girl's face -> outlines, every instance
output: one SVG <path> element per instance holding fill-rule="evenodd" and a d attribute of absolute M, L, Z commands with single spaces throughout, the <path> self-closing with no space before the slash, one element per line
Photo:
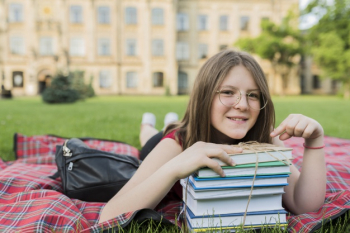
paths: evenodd
<path fill-rule="evenodd" d="M 250 107 L 248 103 L 247 94 L 255 91 L 259 89 L 254 80 L 250 72 L 242 65 L 239 65 L 232 68 L 229 72 L 220 86 L 218 90 L 221 90 L 223 87 L 236 88 L 242 93 L 240 101 L 235 105 L 230 107 L 226 106 L 220 101 L 218 92 L 214 97 L 211 109 L 211 125 L 223 135 L 220 136 L 226 136 L 232 139 L 240 139 L 244 138 L 247 133 L 255 124 L 257 119 L 260 112 L 259 110 L 255 110 Z M 214 141 L 225 141 L 225 138 L 220 139 L 218 138 Z"/>

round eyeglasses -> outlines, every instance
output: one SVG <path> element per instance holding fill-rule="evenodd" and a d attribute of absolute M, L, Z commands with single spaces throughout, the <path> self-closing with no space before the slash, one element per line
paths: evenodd
<path fill-rule="evenodd" d="M 221 88 L 221 90 L 215 92 L 219 94 L 219 99 L 222 104 L 226 106 L 230 107 L 234 106 L 238 104 L 242 97 L 242 94 L 238 88 L 230 86 L 226 86 Z M 249 106 L 252 110 L 260 111 L 261 109 L 265 108 L 267 104 L 267 100 L 259 90 L 253 90 L 248 93 L 246 93 L 247 97 L 247 101 Z"/>

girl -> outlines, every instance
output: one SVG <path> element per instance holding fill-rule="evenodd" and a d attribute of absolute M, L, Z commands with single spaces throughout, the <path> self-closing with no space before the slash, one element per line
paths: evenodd
<path fill-rule="evenodd" d="M 317 210 L 324 202 L 326 186 L 326 173 L 324 155 L 323 128 L 317 121 L 299 114 L 291 114 L 274 130 L 275 118 L 274 107 L 269 92 L 266 79 L 261 68 L 251 55 L 246 53 L 226 50 L 215 55 L 206 62 L 200 70 L 194 84 L 189 103 L 183 120 L 179 123 L 169 125 L 164 132 L 164 137 L 148 155 L 132 178 L 106 205 L 102 211 L 99 222 L 102 222 L 113 218 L 120 214 L 144 208 L 154 209 L 179 179 L 187 177 L 201 167 L 209 167 L 220 175 L 225 176 L 219 164 L 210 158 L 217 158 L 229 165 L 235 164 L 227 154 L 240 153 L 242 149 L 235 148 L 230 145 L 248 141 L 257 141 L 263 143 L 272 143 L 279 146 L 283 146 L 283 141 L 292 137 L 303 137 L 305 141 L 304 146 L 303 169 L 301 173 L 291 164 L 291 173 L 283 197 L 283 204 L 286 209 L 295 214 L 299 214 Z M 142 126 L 147 130 L 150 126 Z"/>

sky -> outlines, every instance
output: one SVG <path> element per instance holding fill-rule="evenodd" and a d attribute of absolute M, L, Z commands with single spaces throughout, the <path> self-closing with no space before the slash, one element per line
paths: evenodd
<path fill-rule="evenodd" d="M 310 15 L 305 16 L 301 19 L 300 20 L 299 29 L 303 30 L 311 27 L 318 22 L 318 21 L 317 17 L 311 14 L 308 14 Z M 300 10 L 303 10 L 308 4 L 311 0 L 299 0 L 299 6 Z"/>

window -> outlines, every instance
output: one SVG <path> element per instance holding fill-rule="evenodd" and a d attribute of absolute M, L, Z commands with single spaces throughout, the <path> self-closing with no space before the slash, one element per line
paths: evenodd
<path fill-rule="evenodd" d="M 40 40 L 40 55 L 53 55 L 53 39 L 50 37 L 41 37 Z"/>
<path fill-rule="evenodd" d="M 247 31 L 249 28 L 249 17 L 247 16 L 242 16 L 240 19 L 240 29 L 243 31 Z"/>
<path fill-rule="evenodd" d="M 188 43 L 184 42 L 177 42 L 176 53 L 177 60 L 184 60 L 189 59 L 189 47 Z"/>
<path fill-rule="evenodd" d="M 164 49 L 163 40 L 159 39 L 155 39 L 153 40 L 152 41 L 152 55 L 155 56 L 163 56 L 164 54 Z"/>
<path fill-rule="evenodd" d="M 162 8 L 153 8 L 152 11 L 152 25 L 163 25 L 164 23 L 164 12 Z"/>
<path fill-rule="evenodd" d="M 202 59 L 207 58 L 208 54 L 208 45 L 206 44 L 199 44 L 198 47 L 198 51 L 199 59 Z"/>
<path fill-rule="evenodd" d="M 13 81 L 13 87 L 23 87 L 24 83 L 23 74 L 23 72 L 19 71 L 15 71 L 12 73 Z"/>
<path fill-rule="evenodd" d="M 219 21 L 220 25 L 219 23 L 219 27 L 221 31 L 227 31 L 228 29 L 228 16 L 226 15 L 221 15 Z"/>
<path fill-rule="evenodd" d="M 129 88 L 136 88 L 137 86 L 137 81 L 138 83 L 137 77 L 137 73 L 135 72 L 127 72 L 126 75 L 126 87 Z"/>
<path fill-rule="evenodd" d="M 184 13 L 178 13 L 177 16 L 177 30 L 180 31 L 185 31 L 189 29 L 189 22 L 188 15 Z"/>
<path fill-rule="evenodd" d="M 100 70 L 99 77 L 99 82 L 100 88 L 110 88 L 112 85 L 112 81 L 111 74 L 110 72 L 106 70 L 102 70 L 101 72 Z"/>
<path fill-rule="evenodd" d="M 126 24 L 132 25 L 133 24 L 137 24 L 137 9 L 134 7 L 127 7 L 125 10 L 125 20 Z"/>
<path fill-rule="evenodd" d="M 11 37 L 10 40 L 10 49 L 12 54 L 14 54 L 23 55 L 24 53 L 24 41 L 22 37 Z"/>
<path fill-rule="evenodd" d="M 208 30 L 208 16 L 206 15 L 199 15 L 198 18 L 198 30 Z"/>
<path fill-rule="evenodd" d="M 153 75 L 153 87 L 163 87 L 163 81 L 164 77 L 163 72 L 154 72 Z"/>
<path fill-rule="evenodd" d="M 187 94 L 188 92 L 188 77 L 187 73 L 180 71 L 179 70 L 178 77 L 178 94 Z"/>
<path fill-rule="evenodd" d="M 103 56 L 107 56 L 111 54 L 110 51 L 111 50 L 110 47 L 110 40 L 108 39 L 103 38 L 98 40 L 98 55 Z"/>
<path fill-rule="evenodd" d="M 23 8 L 22 4 L 15 3 L 11 3 L 9 7 L 9 21 L 12 22 L 22 22 L 23 20 Z"/>
<path fill-rule="evenodd" d="M 109 24 L 110 22 L 110 8 L 107 6 L 99 6 L 98 9 L 98 23 L 101 24 Z"/>
<path fill-rule="evenodd" d="M 73 56 L 84 56 L 85 54 L 85 44 L 83 39 L 81 38 L 71 38 L 70 41 L 70 55 Z"/>
<path fill-rule="evenodd" d="M 74 5 L 70 7 L 70 22 L 73 23 L 82 23 L 83 19 L 82 21 L 82 6 L 76 5 Z"/>
<path fill-rule="evenodd" d="M 134 39 L 127 39 L 127 43 L 125 44 L 127 44 L 126 53 L 128 56 L 136 56 L 136 40 Z"/>
<path fill-rule="evenodd" d="M 318 75 L 313 75 L 313 89 L 317 89 L 321 88 L 321 84 L 320 79 Z"/>

